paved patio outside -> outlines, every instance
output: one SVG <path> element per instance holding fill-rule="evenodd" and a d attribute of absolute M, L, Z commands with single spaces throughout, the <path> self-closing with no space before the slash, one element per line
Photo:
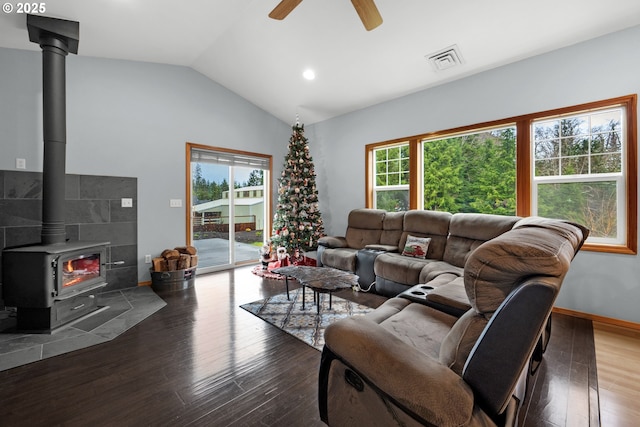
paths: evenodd
<path fill-rule="evenodd" d="M 193 245 L 198 249 L 198 267 L 209 267 L 229 264 L 229 240 L 217 238 L 194 240 Z M 258 262 L 260 258 L 260 251 L 261 247 L 245 243 L 235 242 L 234 246 L 235 250 L 235 262 L 254 261 Z"/>

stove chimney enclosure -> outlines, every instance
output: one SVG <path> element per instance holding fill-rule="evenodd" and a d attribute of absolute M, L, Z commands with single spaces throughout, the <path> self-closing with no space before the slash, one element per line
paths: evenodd
<path fill-rule="evenodd" d="M 42 221 L 41 244 L 60 244 L 66 242 L 65 219 L 66 123 L 66 57 L 69 52 L 77 55 L 79 38 L 79 22 L 34 15 L 27 15 L 27 24 L 29 40 L 40 45 L 42 49 L 43 85 L 43 125 L 44 147 L 42 213 Z"/>

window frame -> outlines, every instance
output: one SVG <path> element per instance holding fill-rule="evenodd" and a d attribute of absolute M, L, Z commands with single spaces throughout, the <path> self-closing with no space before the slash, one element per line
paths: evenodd
<path fill-rule="evenodd" d="M 408 142 L 410 154 L 409 161 L 409 209 L 422 209 L 421 172 L 421 157 L 422 141 L 450 137 L 461 134 L 470 133 L 503 126 L 516 126 L 516 215 L 525 217 L 531 215 L 533 203 L 534 189 L 533 175 L 532 124 L 537 120 L 617 107 L 623 107 L 626 126 L 623 130 L 625 139 L 623 163 L 624 194 L 619 195 L 626 200 L 625 221 L 626 235 L 622 244 L 587 241 L 582 248 L 589 251 L 622 254 L 637 254 L 637 175 L 637 94 L 624 96 L 518 116 L 450 129 L 369 144 L 365 145 L 365 206 L 370 208 L 374 206 L 375 150 L 387 146 L 397 145 Z"/>
<path fill-rule="evenodd" d="M 194 152 L 201 151 L 217 155 L 221 158 L 226 158 L 231 163 L 237 161 L 237 166 L 247 166 L 245 159 L 249 158 L 258 160 L 261 165 L 257 168 L 264 171 L 264 186 L 263 190 L 268 193 L 261 196 L 264 200 L 265 209 L 264 216 L 264 233 L 272 231 L 273 181 L 273 160 L 272 155 L 212 146 L 190 142 L 185 142 L 185 149 L 185 240 L 188 245 L 192 245 L 193 216 L 191 211 L 192 205 L 192 172 L 191 165 Z M 230 190 L 233 194 L 232 199 L 235 195 L 232 182 Z"/>
<path fill-rule="evenodd" d="M 393 144 L 387 144 L 377 147 L 372 150 L 372 158 L 373 178 L 371 186 L 372 186 L 372 206 L 376 206 L 377 196 L 379 192 L 388 191 L 402 191 L 406 190 L 411 195 L 410 186 L 411 176 L 410 172 L 411 166 L 411 146 L 408 140 Z M 394 148 L 399 148 L 401 151 L 404 146 L 409 147 L 409 181 L 405 184 L 401 184 L 381 186 L 377 186 L 377 174 L 378 176 L 377 167 L 378 161 L 376 158 L 376 154 L 377 150 L 385 149 L 388 150 Z M 402 162 L 402 156 L 398 161 Z M 403 170 L 398 173 L 402 174 Z"/>

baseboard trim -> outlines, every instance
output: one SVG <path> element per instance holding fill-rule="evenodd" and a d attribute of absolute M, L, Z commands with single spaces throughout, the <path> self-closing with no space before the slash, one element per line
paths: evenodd
<path fill-rule="evenodd" d="M 145 281 L 144 282 L 140 282 L 139 281 L 138 286 L 150 286 L 152 285 L 152 281 Z"/>
<path fill-rule="evenodd" d="M 587 313 L 559 307 L 554 307 L 553 312 L 575 317 L 596 321 L 602 323 L 626 328 L 640 331 L 640 323 L 632 322 L 603 316 Z"/>

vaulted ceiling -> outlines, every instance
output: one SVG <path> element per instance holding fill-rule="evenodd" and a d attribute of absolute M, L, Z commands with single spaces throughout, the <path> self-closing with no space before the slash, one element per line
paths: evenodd
<path fill-rule="evenodd" d="M 50 0 L 43 3 L 46 15 L 80 22 L 79 56 L 103 57 L 189 66 L 287 123 L 293 123 L 297 114 L 306 125 L 313 123 L 516 61 L 640 24 L 640 0 L 446 0 L 374 0 L 383 19 L 383 24 L 371 31 L 365 30 L 350 0 L 304 0 L 282 21 L 271 19 L 267 15 L 281 0 Z M 25 15 L 16 13 L 17 2 L 9 1 L 14 10 L 0 14 L 0 47 L 39 50 L 36 45 L 28 41 Z M 439 71 L 425 58 L 452 46 L 456 47 L 462 63 Z M 316 80 L 305 80 L 301 74 L 308 68 L 315 70 Z M 449 65 L 447 56 L 440 65 Z"/>

